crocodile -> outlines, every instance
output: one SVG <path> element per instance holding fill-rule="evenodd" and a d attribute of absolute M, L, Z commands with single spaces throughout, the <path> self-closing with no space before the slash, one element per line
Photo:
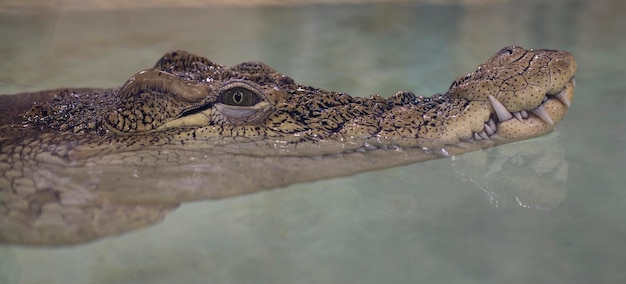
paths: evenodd
<path fill-rule="evenodd" d="M 573 100 L 577 64 L 573 55 L 566 51 L 546 49 L 525 49 L 519 46 L 506 46 L 473 71 L 454 80 L 447 92 L 428 96 L 418 96 L 408 91 L 399 91 L 387 98 L 377 95 L 358 97 L 304 85 L 260 62 L 247 62 L 228 67 L 185 51 L 171 51 L 162 56 L 153 67 L 136 73 L 119 88 L 67 88 L 0 96 L 0 232 L 3 226 L 39 227 L 75 219 L 97 219 L 104 214 L 123 216 L 135 211 L 151 213 L 140 208 L 153 207 L 159 213 L 148 219 L 158 219 L 184 201 L 235 196 L 289 185 L 451 156 L 548 134 L 563 119 Z M 39 230 L 39 236 L 25 243 L 38 243 L 42 234 Z"/>

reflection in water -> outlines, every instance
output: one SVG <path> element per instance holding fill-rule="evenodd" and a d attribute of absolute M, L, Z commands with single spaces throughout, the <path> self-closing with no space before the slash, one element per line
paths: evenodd
<path fill-rule="evenodd" d="M 530 140 L 517 142 L 459 156 L 453 159 L 453 168 L 461 178 L 474 183 L 489 196 L 490 203 L 497 207 L 502 207 L 514 205 L 534 209 L 552 209 L 565 199 L 567 190 L 566 185 L 568 164 L 564 157 L 564 150 L 557 142 L 556 133 Z"/>
<path fill-rule="evenodd" d="M 5 203 L 0 215 L 0 241 L 12 244 L 54 246 L 76 244 L 131 231 L 159 222 L 179 205 L 165 202 L 177 199 L 168 188 L 146 192 L 137 191 L 130 187 L 121 186 L 121 190 L 103 192 L 97 198 L 83 199 L 83 203 L 74 203 L 50 202 L 57 199 L 44 193 L 33 196 L 31 200 L 13 200 L 13 203 Z M 453 157 L 452 164 L 458 177 L 476 184 L 487 193 L 492 204 L 499 207 L 513 204 L 532 209 L 548 209 L 556 207 L 566 196 L 567 163 L 564 159 L 564 152 L 557 142 L 556 135 L 553 134 L 535 139 L 508 144 L 482 151 L 475 152 Z M 307 159 L 298 170 L 304 170 L 308 167 L 315 168 L 332 168 L 335 175 L 338 168 L 330 166 L 340 164 L 343 157 L 331 157 L 319 160 Z M 274 172 L 266 168 L 267 177 L 284 175 L 295 177 L 295 173 L 285 175 L 286 168 L 273 168 Z M 393 161 L 406 155 L 397 152 L 395 157 L 389 157 L 389 153 L 384 154 L 387 161 Z M 271 183 L 279 187 L 293 182 L 284 181 Z M 228 197 L 230 194 L 217 195 L 214 191 L 212 198 Z M 380 160 L 381 156 L 371 155 L 369 161 Z M 195 200 L 189 196 L 177 196 L 183 200 Z M 226 181 L 236 177 L 227 176 Z M 251 192 L 258 190 L 251 186 Z M 329 171 L 325 176 L 333 176 Z M 247 163 L 259 165 L 263 163 Z M 249 169 L 243 172 L 253 171 Z"/>
<path fill-rule="evenodd" d="M 459 154 L 548 133 L 565 114 L 573 97 L 573 77 L 576 67 L 574 58 L 567 52 L 551 50 L 525 50 L 519 47 L 507 47 L 494 55 L 474 72 L 457 79 L 446 93 L 427 98 L 400 91 L 387 100 L 374 96 L 366 100 L 296 84 L 289 78 L 257 63 L 242 64 L 229 69 L 185 52 L 170 52 L 158 62 L 154 70 L 140 72 L 119 90 L 84 89 L 30 93 L 0 97 L 0 131 L 5 136 L 0 139 L 0 208 L 4 217 L 0 224 L 6 242 L 39 245 L 70 244 L 131 230 L 162 219 L 166 211 L 182 202 L 211 198 L 217 199 L 285 186 L 296 183 L 350 175 L 362 172 L 424 161 L 451 154 Z M 245 106 L 220 100 L 233 89 L 217 94 L 214 90 L 226 80 L 243 77 L 261 102 Z M 522 108 L 538 115 L 510 113 L 498 99 L 480 97 L 492 92 L 512 103 L 536 100 L 539 105 Z M 249 110 L 261 104 L 271 107 L 272 115 L 256 115 L 260 120 L 254 120 Z M 524 83 L 517 77 L 538 82 L 532 85 Z M 199 113 L 189 114 L 186 110 L 204 109 Z M 189 77 L 202 83 L 183 81 Z M 510 72 L 520 75 L 511 79 Z M 198 116 L 206 120 L 194 122 Z M 163 110 L 171 117 L 160 115 Z M 172 130 L 161 129 L 173 125 Z"/>
<path fill-rule="evenodd" d="M 15 256 L 14 252 L 7 247 L 0 247 L 0 283 L 7 284 L 19 283 L 18 281 L 21 270 L 18 262 Z"/>
<path fill-rule="evenodd" d="M 345 178 L 293 186 L 292 190 L 274 191 L 214 202 L 188 203 L 168 216 L 163 224 L 122 236 L 69 248 L 40 248 L 0 247 L 0 283 L 416 283 L 626 283 L 624 240 L 626 236 L 624 174 L 626 166 L 624 109 L 626 30 L 626 1 L 539 1 L 497 0 L 495 5 L 392 5 L 308 7 L 293 9 L 192 9 L 151 9 L 112 13 L 63 13 L 59 15 L 2 15 L 1 32 L 3 56 L 0 66 L 1 94 L 80 84 L 84 86 L 116 86 L 168 49 L 185 48 L 229 64 L 247 60 L 262 60 L 307 83 L 361 95 L 373 93 L 389 94 L 397 89 L 409 89 L 423 95 L 441 91 L 459 71 L 474 68 L 476 61 L 490 55 L 493 47 L 514 43 L 530 47 L 543 46 L 570 50 L 580 59 L 576 105 L 558 130 L 568 161 L 567 192 L 553 195 L 554 210 L 526 210 L 517 205 L 512 194 L 498 200 L 498 207 L 486 205 L 488 198 L 473 184 L 450 177 L 448 161 L 443 160 Z M 508 176 L 524 169 L 507 162 Z M 475 154 L 488 159 L 501 155 L 493 151 Z M 499 197 L 500 192 L 477 182 Z M 464 176 L 469 176 L 471 167 L 463 166 Z"/>
<path fill-rule="evenodd" d="M 46 246 L 75 244 L 122 233 L 138 229 L 163 220 L 166 214 L 178 206 L 166 204 L 161 205 L 141 204 L 130 205 L 113 203 L 104 201 L 76 205 L 72 204 L 49 203 L 42 207 L 41 200 L 19 200 L 12 204 L 4 204 L 3 212 L 0 216 L 0 242 L 25 245 L 46 245 Z"/>

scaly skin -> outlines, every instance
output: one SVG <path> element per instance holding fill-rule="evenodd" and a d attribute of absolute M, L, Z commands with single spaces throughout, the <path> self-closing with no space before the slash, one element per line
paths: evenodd
<path fill-rule="evenodd" d="M 550 133 L 565 114 L 573 97 L 576 61 L 570 53 L 553 50 L 526 50 L 514 45 L 502 49 L 475 71 L 457 79 L 446 93 L 423 97 L 407 92 L 398 92 L 388 99 L 375 95 L 367 99 L 302 85 L 260 62 L 243 63 L 230 68 L 182 51 L 173 51 L 163 56 L 154 67 L 137 73 L 118 89 L 66 89 L 0 96 L 0 228 L 28 228 L 38 232 L 38 237 L 30 238 L 22 234 L 5 238 L 22 243 L 43 244 L 42 220 L 102 219 L 101 213 L 111 211 L 133 214 L 135 205 L 153 206 L 158 217 L 181 201 L 233 196 L 300 182 L 346 175 L 458 154 Z M 118 227 L 96 234 L 100 236 L 118 232 Z M 88 237 L 76 235 L 70 243 Z"/>

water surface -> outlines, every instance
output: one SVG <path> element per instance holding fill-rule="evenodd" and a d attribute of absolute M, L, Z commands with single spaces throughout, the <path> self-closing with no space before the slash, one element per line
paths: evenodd
<path fill-rule="evenodd" d="M 505 45 L 516 44 L 526 47 L 565 49 L 578 56 L 577 95 L 567 118 L 558 127 L 557 134 L 546 138 L 545 148 L 560 154 L 550 158 L 568 164 L 563 188 L 538 197 L 541 192 L 510 192 L 511 184 L 498 185 L 498 191 L 472 178 L 472 166 L 460 165 L 462 159 L 445 159 L 288 187 L 229 199 L 184 204 L 155 226 L 77 246 L 56 248 L 0 247 L 0 283 L 443 283 L 625 283 L 626 196 L 624 172 L 626 165 L 626 122 L 624 118 L 626 61 L 626 3 L 615 1 L 510 1 L 480 5 L 317 5 L 287 8 L 176 8 L 102 12 L 38 11 L 1 12 L 0 16 L 0 94 L 60 87 L 117 87 L 137 71 L 151 66 L 168 49 L 186 49 L 228 66 L 247 60 L 261 60 L 302 83 L 361 96 L 377 93 L 386 96 L 405 89 L 424 95 L 445 91 L 455 77 L 464 74 Z M 525 170 L 508 171 L 508 180 L 520 179 L 532 183 Z M 484 151 L 476 159 L 501 155 L 494 151 Z"/>

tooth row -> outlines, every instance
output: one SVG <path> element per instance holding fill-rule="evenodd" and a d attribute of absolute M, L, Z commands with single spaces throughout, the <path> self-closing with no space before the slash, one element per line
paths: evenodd
<path fill-rule="evenodd" d="M 523 119 L 527 119 L 528 118 L 528 114 L 526 110 L 521 110 L 520 112 Z"/>
<path fill-rule="evenodd" d="M 494 132 L 497 130 L 495 121 L 493 120 L 495 119 L 490 118 L 488 122 L 489 126 L 494 130 Z"/>
<path fill-rule="evenodd" d="M 506 121 L 512 118 L 513 118 L 513 116 L 500 101 L 495 98 L 495 97 L 491 95 L 488 97 L 497 116 L 499 121 Z"/>
<path fill-rule="evenodd" d="M 497 99 L 493 96 L 488 96 L 489 100 L 497 116 L 499 121 L 506 121 L 514 117 L 520 121 L 523 119 L 528 118 L 528 113 L 524 110 L 517 112 L 512 113 L 508 111 L 504 105 Z M 545 109 L 543 105 L 541 105 L 535 109 L 530 112 L 532 112 L 547 123 L 552 125 L 554 123 L 548 113 Z M 562 92 L 554 96 L 561 101 L 566 105 L 568 105 L 569 101 Z M 547 97 L 543 99 L 546 101 Z"/>
<path fill-rule="evenodd" d="M 541 105 L 538 107 L 531 111 L 540 118 L 542 119 L 549 124 L 552 125 L 555 123 L 553 121 L 546 110 L 543 105 Z"/>
<path fill-rule="evenodd" d="M 489 135 L 493 135 L 495 133 L 495 129 L 490 126 L 490 124 L 486 123 L 484 125 L 484 131 Z"/>
<path fill-rule="evenodd" d="M 484 131 L 478 133 L 474 133 L 473 138 L 477 141 L 484 140 L 488 140 L 489 138 L 488 134 Z"/>
<path fill-rule="evenodd" d="M 514 112 L 512 113 L 515 118 L 519 121 L 521 121 L 528 118 L 528 112 L 525 110 L 520 110 L 522 111 Z"/>
<path fill-rule="evenodd" d="M 570 100 L 567 97 L 564 90 L 553 96 L 556 98 L 561 102 L 567 107 L 569 108 L 571 104 Z"/>
<path fill-rule="evenodd" d="M 488 140 L 497 130 L 497 128 L 496 123 L 494 119 L 490 118 L 487 122 L 484 123 L 484 127 L 483 131 L 479 132 L 475 132 L 473 135 L 473 139 L 478 141 L 481 140 Z"/>

